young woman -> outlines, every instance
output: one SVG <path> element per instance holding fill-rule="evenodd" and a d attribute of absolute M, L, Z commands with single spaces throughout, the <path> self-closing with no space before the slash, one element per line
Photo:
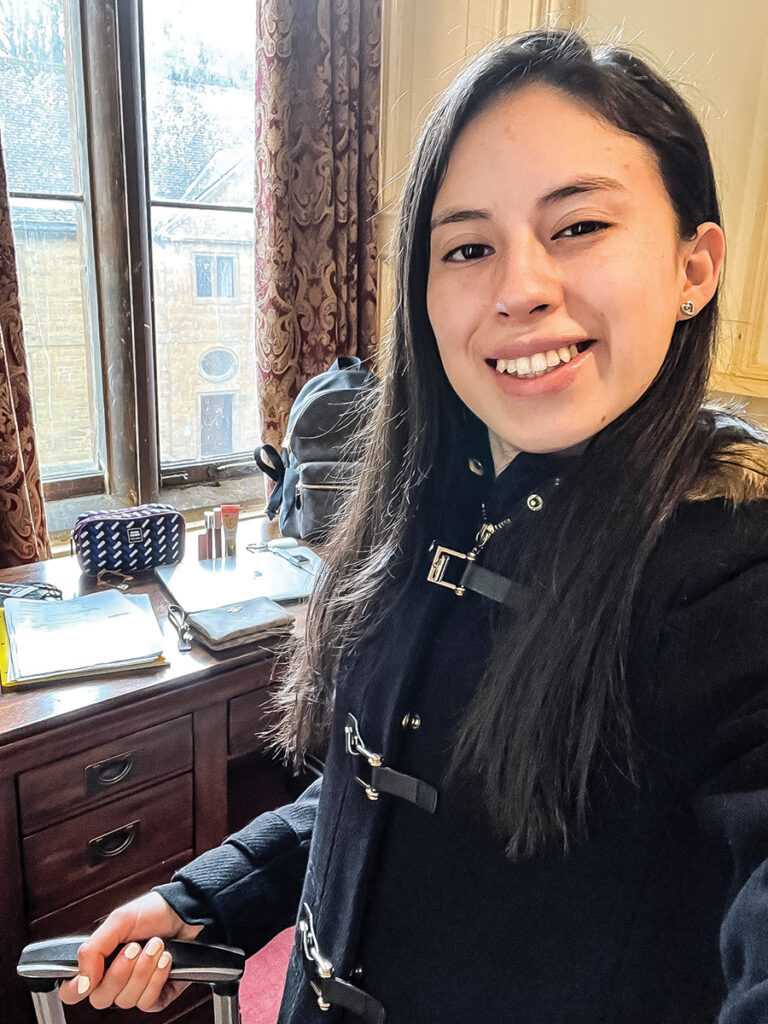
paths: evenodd
<path fill-rule="evenodd" d="M 161 936 L 226 941 L 253 951 L 300 916 L 280 1021 L 489 1022 L 695 1024 L 768 1020 L 768 912 L 761 864 L 768 855 L 768 687 L 768 453 L 756 430 L 705 408 L 724 244 L 712 167 L 701 128 L 679 95 L 641 60 L 611 46 L 594 49 L 573 33 L 542 31 L 499 43 L 472 63 L 444 95 L 424 131 L 404 193 L 398 249 L 398 296 L 385 371 L 361 483 L 328 551 L 328 571 L 311 607 L 307 637 L 283 693 L 282 743 L 295 757 L 329 742 L 325 775 L 296 804 L 265 816 L 177 874 L 173 882 L 113 913 L 81 949 L 81 977 L 61 988 L 63 1000 L 156 1008 L 173 996 Z M 102 956 L 131 940 L 104 975 Z"/>

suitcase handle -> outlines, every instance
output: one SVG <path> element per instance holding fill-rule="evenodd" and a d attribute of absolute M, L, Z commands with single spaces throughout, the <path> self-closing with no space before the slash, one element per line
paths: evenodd
<path fill-rule="evenodd" d="M 214 992 L 214 1022 L 236 1022 L 238 1018 L 237 998 L 238 986 L 246 965 L 244 951 L 233 947 L 173 941 L 163 943 L 174 961 L 169 976 L 173 980 L 209 984 Z M 30 944 L 23 949 L 16 971 L 23 978 L 33 994 L 54 993 L 59 982 L 74 977 L 78 974 L 77 950 L 88 936 L 69 936 Z M 35 1002 L 38 1015 L 49 1000 L 38 998 Z M 107 967 L 118 955 L 117 951 L 105 961 Z"/>

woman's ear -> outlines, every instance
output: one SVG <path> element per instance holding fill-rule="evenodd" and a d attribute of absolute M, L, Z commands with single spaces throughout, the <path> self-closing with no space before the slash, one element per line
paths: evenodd
<path fill-rule="evenodd" d="M 725 254 L 725 238 L 721 227 L 713 222 L 706 222 L 698 226 L 695 238 L 685 244 L 686 255 L 684 266 L 685 281 L 679 300 L 679 304 L 692 303 L 693 309 L 698 312 L 709 302 L 716 290 Z M 677 320 L 689 319 L 689 315 L 679 311 Z"/>

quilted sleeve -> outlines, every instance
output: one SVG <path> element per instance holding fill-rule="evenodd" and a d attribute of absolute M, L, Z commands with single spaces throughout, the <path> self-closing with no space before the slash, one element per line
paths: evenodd
<path fill-rule="evenodd" d="M 319 778 L 292 804 L 261 815 L 240 831 L 227 838 L 222 845 L 203 854 L 175 873 L 171 882 L 155 888 L 187 923 L 205 925 L 199 941 L 223 943 L 240 947 L 249 955 L 261 948 L 280 931 L 294 923 L 302 889 L 321 784 Z"/>

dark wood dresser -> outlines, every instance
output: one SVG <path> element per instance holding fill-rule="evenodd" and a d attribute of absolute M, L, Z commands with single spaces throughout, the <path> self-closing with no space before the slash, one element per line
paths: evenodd
<path fill-rule="evenodd" d="M 167 665 L 158 670 L 103 676 L 3 693 L 0 701 L 0 897 L 4 921 L 0 933 L 0 1019 L 3 1024 L 32 1024 L 34 1017 L 28 993 L 14 975 L 18 955 L 26 942 L 65 934 L 86 933 L 115 906 L 168 879 L 176 868 L 214 845 L 258 813 L 293 799 L 306 780 L 294 780 L 267 754 L 261 734 L 268 720 L 265 705 L 280 660 L 274 647 L 254 645 L 215 655 L 195 644 L 189 653 L 178 652 L 175 631 L 167 619 L 167 595 L 151 574 L 131 584 L 130 593 L 148 593 L 166 640 Z M 198 985 L 162 1013 L 149 1016 L 133 1011 L 93 1011 L 87 1004 L 68 1009 L 67 1020 L 76 1024 L 199 1023 L 212 1021 L 209 999 Z M 42 579 L 59 585 L 66 598 L 93 590 L 72 559 L 57 559 L 37 565 L 0 572 L 2 581 Z"/>

